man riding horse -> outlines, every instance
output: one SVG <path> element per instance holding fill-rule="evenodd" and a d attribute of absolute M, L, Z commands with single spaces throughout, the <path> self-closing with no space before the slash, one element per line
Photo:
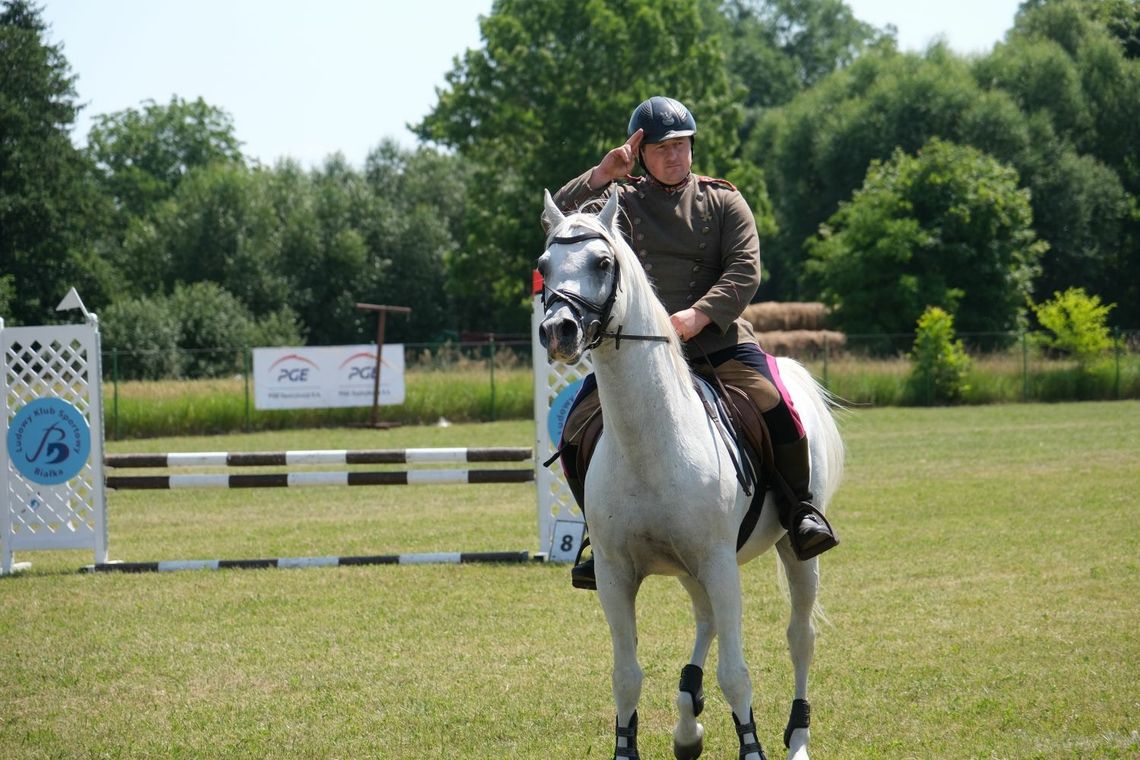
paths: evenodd
<path fill-rule="evenodd" d="M 750 324 L 740 317 L 760 283 L 759 241 L 753 214 L 740 192 L 728 181 L 691 174 L 696 122 L 689 110 L 675 99 L 657 96 L 640 103 L 629 120 L 627 142 L 607 152 L 600 163 L 564 185 L 553 198 L 563 212 L 572 212 L 588 202 L 617 194 L 627 221 L 622 232 L 640 260 L 670 316 L 672 326 L 685 343 L 686 357 L 696 372 L 744 390 L 761 414 L 771 437 L 773 465 L 795 495 L 794 502 L 779 488 L 774 489 L 781 524 L 792 536 L 797 558 L 805 561 L 835 546 L 838 540 L 811 501 L 809 448 L 800 419 L 783 385 L 775 360 L 761 349 Z M 593 375 L 585 379 L 564 423 L 561 458 L 566 480 L 588 522 L 579 452 L 583 433 L 600 411 Z M 592 558 L 573 567 L 572 582 L 576 588 L 597 589 Z M 635 165 L 641 166 L 645 174 L 632 176 Z"/>

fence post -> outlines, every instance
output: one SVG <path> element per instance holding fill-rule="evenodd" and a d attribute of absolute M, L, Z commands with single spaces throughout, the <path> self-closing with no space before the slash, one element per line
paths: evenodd
<path fill-rule="evenodd" d="M 1119 326 L 1113 328 L 1114 338 L 1115 370 L 1114 385 L 1114 396 L 1115 400 L 1120 400 L 1121 354 L 1122 356 L 1123 338 Z"/>
<path fill-rule="evenodd" d="M 1029 398 L 1028 356 L 1027 332 L 1023 328 L 1020 333 L 1022 349 L 1023 369 L 1023 389 L 1022 396 L 1023 402 L 1027 402 Z"/>
<path fill-rule="evenodd" d="M 117 347 L 112 349 L 112 376 L 113 398 L 113 423 L 112 427 L 113 431 L 112 435 L 115 440 L 119 440 L 119 380 L 118 357 Z"/>
<path fill-rule="evenodd" d="M 490 379 L 491 407 L 490 411 L 491 421 L 496 421 L 496 398 L 495 375 L 495 360 L 496 356 L 495 337 L 493 332 L 489 336 L 490 368 Z"/>
<path fill-rule="evenodd" d="M 248 347 L 243 350 L 243 368 L 244 390 L 245 412 L 245 432 L 251 432 L 251 412 L 250 389 L 251 361 L 251 349 Z"/>
<path fill-rule="evenodd" d="M 823 338 L 823 386 L 830 389 L 829 376 L 829 338 L 825 331 Z"/>

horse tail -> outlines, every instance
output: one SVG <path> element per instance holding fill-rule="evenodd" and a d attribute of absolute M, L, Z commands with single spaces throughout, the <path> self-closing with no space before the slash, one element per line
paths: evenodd
<path fill-rule="evenodd" d="M 802 364 L 788 357 L 779 357 L 777 361 L 779 372 L 807 431 L 813 457 L 813 476 L 817 472 L 823 477 L 813 477 L 812 485 L 817 507 L 824 511 L 836 492 L 843 476 L 845 457 L 845 447 L 832 410 L 843 408 L 837 397 L 821 385 Z"/>

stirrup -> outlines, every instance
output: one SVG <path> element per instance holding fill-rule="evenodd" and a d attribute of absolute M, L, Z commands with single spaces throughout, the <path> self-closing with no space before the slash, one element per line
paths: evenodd
<path fill-rule="evenodd" d="M 571 571 L 571 581 L 574 588 L 586 590 L 597 590 L 593 556 L 583 562 L 581 559 L 584 549 L 591 544 L 588 535 L 583 540 L 575 559 L 575 564 Z"/>
<path fill-rule="evenodd" d="M 789 522 L 791 527 L 788 531 L 789 539 L 796 557 L 800 561 L 807 561 L 838 545 L 839 541 L 834 530 L 822 512 L 809 502 L 800 501 Z M 800 545 L 800 537 L 798 527 L 806 516 L 810 516 L 822 525 L 826 530 L 828 535 L 805 547 Z"/>

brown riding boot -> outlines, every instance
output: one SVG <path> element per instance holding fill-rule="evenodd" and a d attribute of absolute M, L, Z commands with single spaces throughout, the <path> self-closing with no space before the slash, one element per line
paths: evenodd
<path fill-rule="evenodd" d="M 804 437 L 793 443 L 773 446 L 774 468 L 781 475 L 796 498 L 796 503 L 790 503 L 782 488 L 777 483 L 774 490 L 781 525 L 788 531 L 792 546 L 797 558 L 801 561 L 810 559 L 837 545 L 838 539 L 825 517 L 813 504 L 810 486 L 810 459 L 807 439 Z"/>

